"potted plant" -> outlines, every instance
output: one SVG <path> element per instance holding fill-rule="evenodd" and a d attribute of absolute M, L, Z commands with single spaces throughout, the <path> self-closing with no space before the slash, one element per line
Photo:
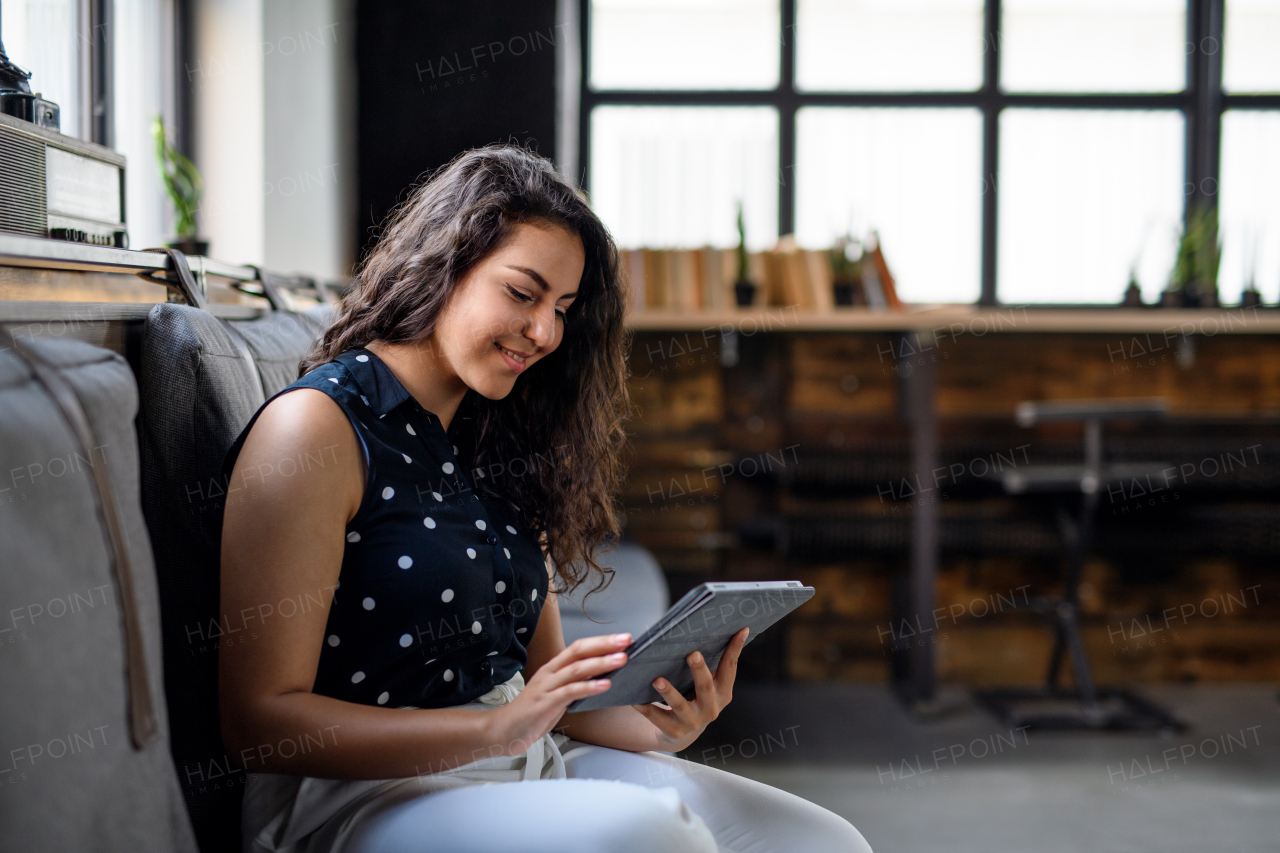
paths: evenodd
<path fill-rule="evenodd" d="M 201 177 L 194 164 L 173 145 L 166 132 L 162 116 L 157 116 L 152 123 L 152 134 L 155 142 L 157 159 L 168 195 L 174 207 L 177 218 L 175 225 L 177 240 L 165 244 L 170 248 L 177 249 L 188 255 L 208 255 L 209 242 L 198 237 L 195 218 L 203 188 Z"/>
<path fill-rule="evenodd" d="M 832 280 L 834 304 L 838 306 L 851 306 L 857 304 L 861 295 L 860 289 L 861 269 L 861 242 L 850 235 L 844 235 L 837 239 L 832 249 L 827 252 L 832 274 Z"/>
<path fill-rule="evenodd" d="M 1241 308 L 1254 308 L 1263 306 L 1261 295 L 1256 286 L 1256 237 L 1245 231 L 1244 254 L 1246 259 L 1247 271 L 1245 276 L 1246 280 L 1241 296 Z"/>
<path fill-rule="evenodd" d="M 1142 307 L 1144 304 L 1139 284 L 1136 275 L 1136 267 L 1130 269 L 1128 285 L 1124 295 L 1123 302 L 1123 307 Z"/>
<path fill-rule="evenodd" d="M 734 288 L 737 305 L 741 307 L 751 306 L 754 302 L 757 285 L 749 279 L 749 259 L 746 245 L 744 215 L 742 203 L 739 201 L 737 209 L 737 227 L 739 242 L 736 250 L 737 264 L 737 273 Z"/>
<path fill-rule="evenodd" d="M 1216 206 L 1207 201 L 1193 204 L 1189 209 L 1169 287 L 1164 294 L 1163 304 L 1185 307 L 1214 307 L 1218 306 L 1217 279 L 1221 256 Z"/>

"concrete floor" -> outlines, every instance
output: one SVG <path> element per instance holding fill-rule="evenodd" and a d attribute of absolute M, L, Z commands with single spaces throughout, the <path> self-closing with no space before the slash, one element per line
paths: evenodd
<path fill-rule="evenodd" d="M 1191 727 L 1177 734 L 1011 732 L 955 688 L 942 693 L 955 712 L 932 722 L 914 722 L 884 687 L 865 685 L 740 685 L 724 714 L 684 756 L 783 788 L 839 813 L 859 828 L 876 853 L 1027 853 L 1096 853 L 1280 852 L 1280 706 L 1276 685 L 1241 685 L 1153 685 L 1137 691 L 1168 708 Z"/>

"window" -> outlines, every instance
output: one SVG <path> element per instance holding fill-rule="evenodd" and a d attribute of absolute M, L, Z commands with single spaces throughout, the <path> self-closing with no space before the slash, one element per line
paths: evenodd
<path fill-rule="evenodd" d="M 32 73 L 32 88 L 60 106 L 60 132 L 110 147 L 127 156 L 125 199 L 130 245 L 135 248 L 159 246 L 172 236 L 169 210 L 154 157 L 151 123 L 156 114 L 165 114 L 172 131 L 174 110 L 173 62 L 174 0 L 5 0 L 0 6 L 0 36 L 12 61 Z"/>
<path fill-rule="evenodd" d="M 732 245 L 734 206 L 742 199 L 753 248 L 792 232 L 803 247 L 824 248 L 845 231 L 877 231 L 904 298 L 912 302 L 1118 303 L 1132 274 L 1151 303 L 1166 286 L 1188 203 L 1219 202 L 1224 256 L 1218 284 L 1222 299 L 1235 300 L 1250 274 L 1270 302 L 1280 281 L 1280 221 L 1272 201 L 1280 190 L 1273 156 L 1280 132 L 1280 67 L 1273 48 L 1280 36 L 1280 4 L 1273 0 L 738 0 L 578 0 L 585 34 L 581 76 L 578 166 L 599 212 L 624 247 Z"/>
<path fill-rule="evenodd" d="M 1280 110 L 1230 110 L 1223 115 L 1221 196 L 1220 215 L 1223 249 L 1219 279 L 1221 296 L 1227 301 L 1238 301 L 1241 288 L 1252 282 L 1264 294 L 1267 302 L 1274 302 L 1280 290 L 1280 158 Z"/>

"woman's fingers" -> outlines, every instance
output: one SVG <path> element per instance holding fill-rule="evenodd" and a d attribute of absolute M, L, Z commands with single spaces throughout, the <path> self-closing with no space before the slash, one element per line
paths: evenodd
<path fill-rule="evenodd" d="M 556 689 L 550 694 L 557 703 L 568 704 L 579 699 L 598 694 L 608 689 L 611 685 L 611 679 L 592 679 L 569 683 Z"/>
<path fill-rule="evenodd" d="M 690 707 L 690 703 L 669 681 L 660 677 L 652 683 L 654 687 L 663 698 L 666 704 L 670 707 L 672 712 L 681 717 L 686 716 Z"/>
<path fill-rule="evenodd" d="M 546 673 L 548 689 L 552 689 L 587 678 L 616 670 L 626 662 L 626 653 L 616 652 L 606 655 L 581 659 L 570 663 L 559 669 Z"/>
<path fill-rule="evenodd" d="M 664 734 L 677 740 L 687 734 L 687 727 L 677 720 L 670 710 L 664 710 L 652 704 L 645 704 L 632 706 Z"/>
<path fill-rule="evenodd" d="M 718 689 L 723 693 L 731 693 L 731 688 L 735 678 L 739 656 L 746 642 L 749 632 L 749 628 L 742 628 L 730 642 L 717 667 L 715 678 Z"/>
<path fill-rule="evenodd" d="M 687 660 L 692 672 L 696 691 L 695 701 L 704 706 L 708 702 L 718 702 L 717 687 L 714 679 L 703 657 L 700 652 L 694 652 L 688 656 Z"/>
<path fill-rule="evenodd" d="M 607 635 L 582 638 L 575 641 L 550 660 L 544 668 L 560 669 L 582 659 L 602 656 L 620 651 L 631 644 L 631 635 L 627 633 Z"/>

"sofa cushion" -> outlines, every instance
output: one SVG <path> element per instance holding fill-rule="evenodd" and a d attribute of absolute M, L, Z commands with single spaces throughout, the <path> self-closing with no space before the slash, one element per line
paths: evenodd
<path fill-rule="evenodd" d="M 275 312 L 255 321 L 223 321 L 198 308 L 169 303 L 156 305 L 149 313 L 143 335 L 139 370 L 143 505 L 154 548 L 162 604 L 165 674 L 175 762 L 202 852 L 240 850 L 239 815 L 245 775 L 226 754 L 219 731 L 217 684 L 217 650 L 220 642 L 237 639 L 238 625 L 219 614 L 218 524 L 227 489 L 219 474 L 226 452 L 264 401 L 297 379 L 298 364 L 321 333 L 328 314 Z"/>
<path fill-rule="evenodd" d="M 160 619 L 155 573 L 140 501 L 137 445 L 133 422 L 139 401 L 133 373 L 119 354 L 72 339 L 33 339 L 23 344 L 67 383 L 85 416 L 92 443 L 86 451 L 54 396 L 13 349 L 0 349 L 0 522 L 0 542 L 4 542 L 4 569 L 0 574 L 0 601 L 7 602 L 0 624 L 0 850 L 195 850 L 195 842 L 171 761 L 163 689 Z M 111 496 L 103 500 L 93 473 L 106 471 Z M 117 517 L 121 550 L 114 549 L 107 518 Z M 131 662 L 125 637 L 131 623 L 138 644 Z M 131 680 L 140 692 L 129 694 Z"/>
<path fill-rule="evenodd" d="M 597 582 L 594 574 L 571 592 L 558 594 L 559 609 L 565 643 L 569 644 L 579 638 L 627 631 L 637 638 L 663 616 L 670 605 L 669 589 L 663 572 L 652 552 L 639 543 L 624 538 L 613 549 L 603 545 L 593 556 L 599 565 L 616 570 L 606 589 L 592 592 Z"/>

